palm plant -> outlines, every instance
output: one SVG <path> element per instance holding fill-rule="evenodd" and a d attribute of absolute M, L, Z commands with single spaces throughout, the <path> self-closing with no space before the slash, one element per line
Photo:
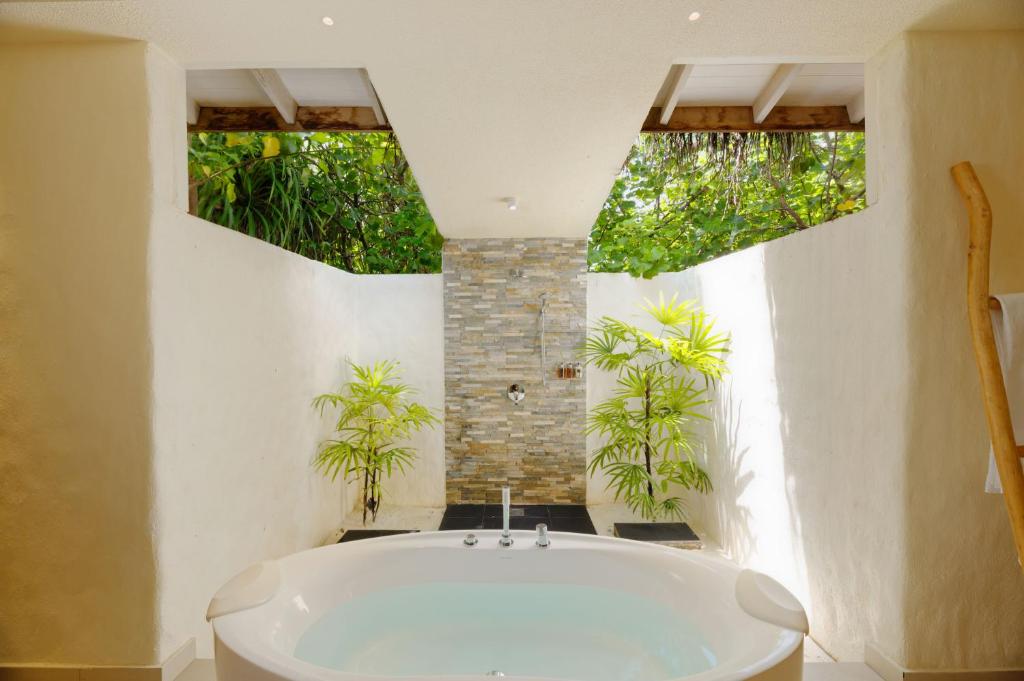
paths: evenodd
<path fill-rule="evenodd" d="M 614 487 L 616 500 L 622 499 L 633 510 L 649 521 L 664 517 L 683 517 L 682 499 L 671 494 L 674 486 L 706 493 L 711 489 L 711 479 L 696 459 L 697 437 L 690 427 L 695 420 L 706 419 L 705 406 L 709 403 L 708 390 L 725 372 L 726 336 L 713 333 L 713 321 L 691 301 L 677 302 L 677 295 L 667 302 L 660 296 L 657 305 L 647 300 L 643 310 L 661 326 L 658 333 L 649 333 L 639 327 L 607 316 L 601 320 L 586 340 L 582 353 L 587 363 L 618 375 L 613 395 L 593 408 L 588 418 L 587 433 L 599 433 L 603 442 L 587 465 L 590 475 L 603 470 L 609 477 L 608 489 Z"/>
<path fill-rule="evenodd" d="M 339 392 L 321 394 L 312 403 L 322 414 L 327 406 L 341 409 L 335 428 L 339 437 L 322 442 L 314 461 L 314 467 L 335 480 L 340 473 L 346 481 L 360 481 L 362 494 L 362 519 L 365 524 L 368 511 L 375 520 L 381 504 L 383 481 L 397 469 L 403 472 L 415 461 L 415 450 L 404 444 L 412 434 L 426 426 L 433 427 L 440 420 L 426 407 L 407 398 L 416 391 L 399 381 L 399 367 L 397 362 L 383 361 L 370 366 L 361 366 L 350 362 L 354 380 L 344 384 Z"/>

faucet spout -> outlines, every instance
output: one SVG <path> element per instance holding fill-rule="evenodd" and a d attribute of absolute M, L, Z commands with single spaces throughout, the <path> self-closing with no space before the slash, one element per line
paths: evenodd
<path fill-rule="evenodd" d="M 499 540 L 499 545 L 503 547 L 508 547 L 512 546 L 513 542 L 510 531 L 510 487 L 506 485 L 502 489 L 502 500 L 503 520 L 502 531 Z"/>

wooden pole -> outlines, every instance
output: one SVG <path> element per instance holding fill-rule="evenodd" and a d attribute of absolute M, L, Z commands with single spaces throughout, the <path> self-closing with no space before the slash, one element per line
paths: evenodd
<path fill-rule="evenodd" d="M 992 217 L 991 207 L 981 184 L 970 162 L 961 162 L 951 168 L 951 172 L 969 212 L 968 287 L 967 303 L 975 355 L 979 372 L 988 427 L 1018 556 L 1019 563 L 1024 567 L 1024 476 L 1015 439 L 1008 400 L 996 346 L 990 312 L 989 278 Z"/>

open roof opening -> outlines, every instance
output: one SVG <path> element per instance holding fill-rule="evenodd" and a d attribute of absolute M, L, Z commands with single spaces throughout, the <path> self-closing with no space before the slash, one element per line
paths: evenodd
<path fill-rule="evenodd" d="M 676 64 L 670 68 L 642 129 L 590 233 L 589 266 L 594 271 L 626 272 L 643 277 L 683 269 L 749 246 L 813 227 L 865 208 L 864 65 L 854 63 L 790 64 Z"/>
<path fill-rule="evenodd" d="M 683 270 L 719 256 L 803 230 L 866 208 L 864 134 L 857 132 L 814 132 L 810 133 L 644 133 L 638 138 L 591 231 L 588 257 L 591 271 L 625 272 L 648 278 L 663 272 Z"/>
<path fill-rule="evenodd" d="M 635 144 L 590 233 L 590 268 L 595 271 L 625 271 L 641 277 L 683 268 L 865 208 L 863 64 L 834 64 L 675 64 L 669 70 Z M 439 272 L 442 241 L 366 71 L 354 69 L 239 69 L 188 71 L 187 82 L 190 116 L 190 168 L 193 210 L 197 215 L 351 272 Z"/>
<path fill-rule="evenodd" d="M 439 271 L 442 241 L 406 159 L 365 69 L 230 69 L 188 71 L 190 209 L 195 215 L 330 265 L 355 273 L 419 273 Z"/>

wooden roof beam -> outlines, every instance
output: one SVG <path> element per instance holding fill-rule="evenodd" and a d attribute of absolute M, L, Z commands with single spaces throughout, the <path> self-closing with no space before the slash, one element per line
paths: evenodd
<path fill-rule="evenodd" d="M 693 64 L 686 64 L 681 66 L 676 72 L 674 81 L 671 88 L 661 109 L 661 114 L 660 121 L 661 125 L 666 125 L 677 106 L 681 93 L 692 73 L 694 66 Z"/>
<path fill-rule="evenodd" d="M 769 81 L 755 100 L 752 106 L 754 122 L 758 124 L 762 123 L 781 98 L 802 69 L 803 64 L 783 64 L 778 66 Z"/>
<path fill-rule="evenodd" d="M 644 132 L 734 132 L 864 131 L 864 123 L 851 121 L 846 106 L 776 106 L 760 125 L 754 121 L 752 106 L 695 106 L 674 108 L 666 124 L 661 123 L 663 112 L 660 107 L 652 107 L 642 128 Z M 372 107 L 298 107 L 294 123 L 287 123 L 274 107 L 202 107 L 199 111 L 196 123 L 189 125 L 189 132 L 214 131 L 391 131 L 390 125 L 380 124 Z"/>
<path fill-rule="evenodd" d="M 804 132 L 827 131 L 864 131 L 864 124 L 850 121 L 846 106 L 775 106 L 761 123 L 755 122 L 752 107 L 742 106 L 693 106 L 689 107 L 676 107 L 666 124 L 661 123 L 662 110 L 657 107 L 651 109 L 642 128 L 643 132 Z"/>
<path fill-rule="evenodd" d="M 270 100 L 285 122 L 289 124 L 295 123 L 298 104 L 285 85 L 279 73 L 273 69 L 251 69 L 250 71 L 259 86 Z"/>
<path fill-rule="evenodd" d="M 372 107 L 340 107 L 336 106 L 318 107 L 298 106 L 292 123 L 288 123 L 275 107 L 210 107 L 202 106 L 196 123 L 188 126 L 189 132 L 219 131 L 224 132 L 281 131 L 391 131 L 390 126 L 380 124 Z"/>

